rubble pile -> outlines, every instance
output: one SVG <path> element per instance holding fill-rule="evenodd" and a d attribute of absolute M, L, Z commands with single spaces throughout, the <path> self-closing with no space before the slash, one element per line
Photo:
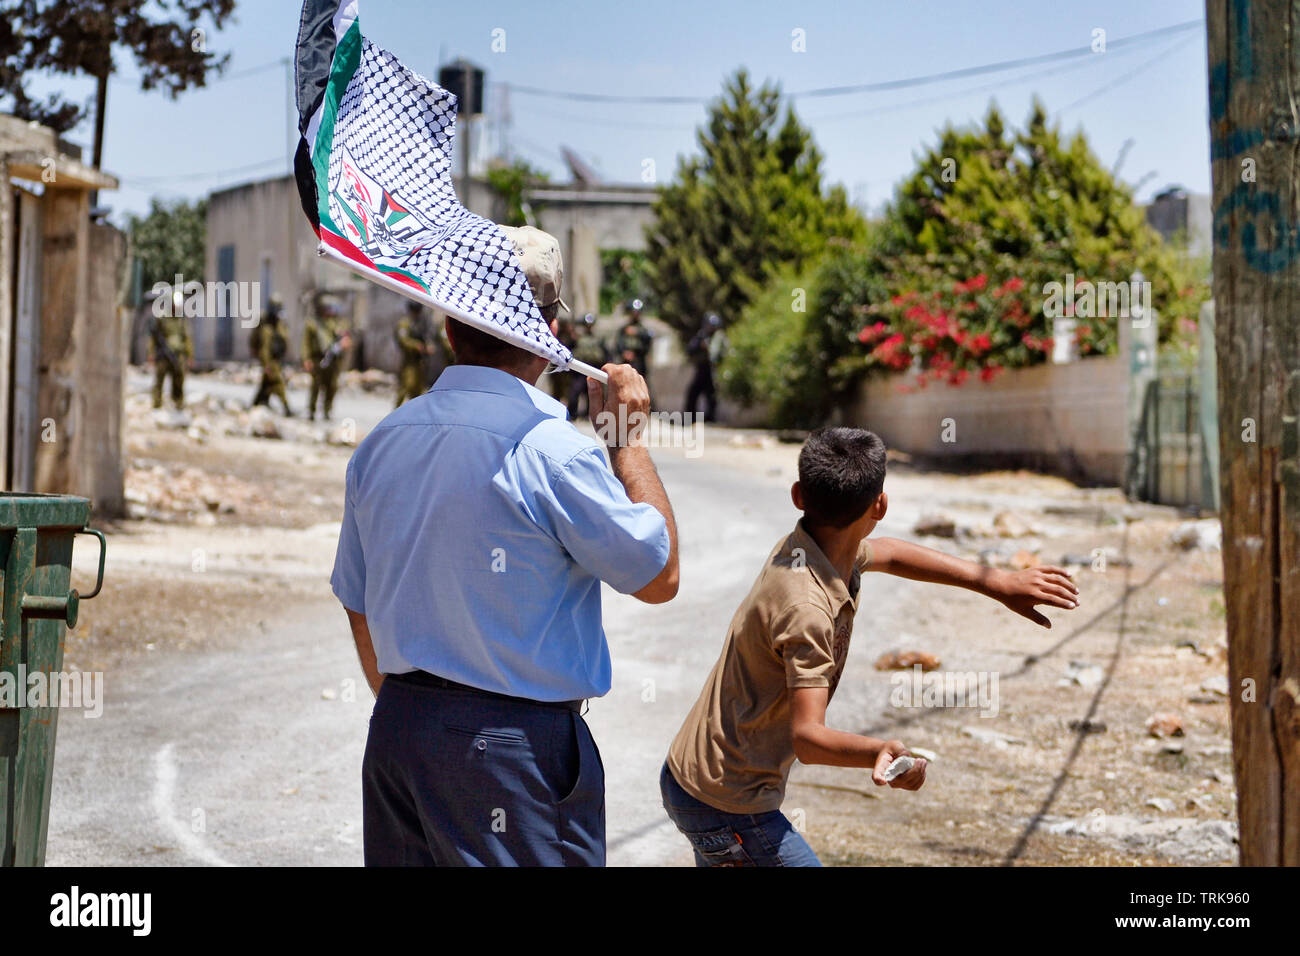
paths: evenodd
<path fill-rule="evenodd" d="M 354 389 L 369 393 L 380 392 L 393 392 L 396 388 L 396 377 L 392 374 L 379 369 L 370 369 L 363 371 L 350 370 L 343 373 L 340 384 L 342 389 Z"/>
<path fill-rule="evenodd" d="M 394 392 L 396 388 L 396 375 L 379 369 L 369 369 L 364 371 L 350 370 L 343 372 L 339 381 L 340 391 L 353 390 L 369 393 L 380 392 Z M 205 376 L 222 382 L 255 388 L 261 380 L 261 370 L 256 364 L 235 363 L 217 366 L 205 372 Z M 305 369 L 285 366 L 281 369 L 288 387 L 305 389 L 311 386 L 311 376 Z"/>
<path fill-rule="evenodd" d="M 205 396 L 190 401 L 182 411 L 168 407 L 154 410 L 148 395 L 137 394 L 127 397 L 127 412 L 133 428 L 148 431 L 150 422 L 155 429 L 184 432 L 195 443 L 204 444 L 214 436 L 252 437 L 310 444 L 325 444 L 351 447 L 356 445 L 358 438 L 356 424 L 343 418 L 330 422 L 309 421 L 301 418 L 287 418 L 263 406 L 250 409 L 239 401 Z"/>
<path fill-rule="evenodd" d="M 125 493 L 129 518 L 161 521 L 195 521 L 201 524 L 216 524 L 216 515 L 245 513 L 267 502 L 258 487 L 228 475 L 209 473 L 194 467 L 143 463 L 137 462 L 126 468 Z"/>
<path fill-rule="evenodd" d="M 941 661 L 936 655 L 926 652 L 909 650 L 888 652 L 877 659 L 874 666 L 878 670 L 909 670 L 918 665 L 925 671 L 937 670 L 941 665 Z"/>
<path fill-rule="evenodd" d="M 234 384 L 256 386 L 260 380 L 261 370 L 256 364 L 238 363 L 217 366 L 204 373 L 218 380 Z"/>

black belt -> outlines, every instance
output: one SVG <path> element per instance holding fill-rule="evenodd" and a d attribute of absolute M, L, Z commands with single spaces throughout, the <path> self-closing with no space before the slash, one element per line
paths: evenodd
<path fill-rule="evenodd" d="M 540 701 L 497 693 L 463 684 L 420 670 L 398 674 L 386 674 L 385 679 L 419 686 L 462 691 L 492 699 L 548 707 L 561 707 L 581 714 L 584 701 L 580 699 L 569 701 Z"/>

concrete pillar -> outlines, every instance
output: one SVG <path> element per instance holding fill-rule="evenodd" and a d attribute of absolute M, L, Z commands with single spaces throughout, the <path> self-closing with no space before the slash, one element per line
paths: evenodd
<path fill-rule="evenodd" d="M 42 428 L 42 441 L 37 445 L 35 459 L 35 489 L 40 492 L 73 493 L 80 473 L 73 465 L 80 424 L 75 397 L 79 391 L 77 353 L 79 334 L 83 331 L 86 303 L 86 265 L 88 254 L 89 210 L 88 194 L 83 190 L 48 189 L 44 199 L 43 222 L 41 336 L 38 402 L 38 418 L 42 424 L 48 419 L 52 428 Z M 46 432 L 53 438 L 49 441 L 44 440 Z"/>

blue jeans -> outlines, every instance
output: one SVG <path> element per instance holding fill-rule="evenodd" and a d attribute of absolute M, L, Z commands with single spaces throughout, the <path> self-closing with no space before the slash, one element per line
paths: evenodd
<path fill-rule="evenodd" d="M 724 812 L 694 798 L 679 785 L 665 763 L 661 771 L 660 784 L 664 807 L 669 817 L 693 847 L 697 866 L 822 866 L 815 852 L 779 810 L 756 814 L 739 814 Z"/>

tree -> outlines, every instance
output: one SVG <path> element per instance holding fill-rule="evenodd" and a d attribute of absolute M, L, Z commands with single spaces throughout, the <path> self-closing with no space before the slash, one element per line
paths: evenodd
<path fill-rule="evenodd" d="M 143 217 L 131 216 L 129 224 L 130 239 L 134 257 L 141 262 L 142 285 L 146 290 L 161 282 L 172 284 L 177 274 L 183 275 L 185 281 L 204 281 L 204 271 L 207 199 L 190 204 L 184 200 L 168 204 L 153 199 L 149 214 Z"/>
<path fill-rule="evenodd" d="M 641 299 L 648 310 L 655 311 L 655 305 L 647 278 L 647 255 L 642 251 L 614 248 L 600 250 L 602 269 L 602 283 L 599 296 L 599 307 L 602 313 L 612 313 L 621 305 L 635 299 Z"/>
<path fill-rule="evenodd" d="M 525 161 L 517 159 L 510 163 L 498 162 L 488 169 L 486 177 L 488 184 L 504 205 L 503 225 L 516 226 L 534 224 L 541 205 L 532 201 L 529 195 L 531 187 L 549 181 L 546 173 L 533 167 Z"/>
<path fill-rule="evenodd" d="M 1139 269 L 1149 282 L 1165 342 L 1194 315 L 1209 289 L 1191 261 L 1179 258 L 1149 226 L 1127 187 L 1097 160 L 1080 134 L 1064 142 L 1037 101 L 1023 132 L 1010 131 L 994 106 L 975 127 L 941 129 L 937 143 L 919 157 L 916 170 L 900 185 L 882 220 L 871 225 L 865 241 L 832 241 L 809 269 L 808 315 L 791 318 L 789 310 L 760 297 L 744 314 L 754 333 L 738 327 L 732 336 L 764 352 L 730 364 L 722 380 L 732 395 L 743 400 L 767 396 L 777 423 L 817 424 L 851 396 L 865 375 L 921 367 L 921 384 L 939 379 L 957 386 L 976 376 L 988 381 L 1003 369 L 1046 361 L 1053 348 L 1054 321 L 1045 313 L 1048 283 L 1120 284 Z M 1067 306 L 1063 315 L 1074 318 L 1076 342 L 1081 353 L 1107 354 L 1116 348 L 1120 320 L 1107 301 L 1103 316 L 1096 297 L 1091 308 Z M 795 321 L 808 341 L 795 348 L 770 323 Z M 783 381 L 797 376 L 798 389 L 774 388 L 764 369 L 784 369 Z"/>
<path fill-rule="evenodd" d="M 98 168 L 101 162 L 108 77 L 115 72 L 114 46 L 128 48 L 141 72 L 141 89 L 148 90 L 160 87 L 173 98 L 192 87 L 205 85 L 209 71 L 222 69 L 230 56 L 207 52 L 205 31 L 200 24 L 205 13 L 218 31 L 234 10 L 234 0 L 0 0 L 0 98 L 7 100 L 14 115 L 65 132 L 84 120 L 88 109 L 54 93 L 41 102 L 30 97 L 26 89 L 32 72 L 90 76 L 97 80 L 93 165 Z"/>
<path fill-rule="evenodd" d="M 1043 307 L 1048 283 L 1126 283 L 1137 270 L 1151 283 L 1152 298 L 1162 315 L 1163 338 L 1173 329 L 1173 314 L 1164 311 L 1184 290 L 1176 287 L 1172 256 L 1134 201 L 1130 190 L 1099 162 L 1081 132 L 1063 141 L 1059 129 L 1049 124 L 1044 106 L 1036 99 L 1024 130 L 1009 135 L 999 110 L 990 106 L 982 126 L 942 129 L 938 143 L 920 158 L 916 171 L 900 186 L 887 214 L 882 249 L 892 265 L 891 296 L 913 291 L 927 296 L 983 274 L 992 289 L 1018 278 L 1025 283 L 1027 313 L 1015 340 L 1004 335 L 1002 364 L 1021 365 L 1043 360 L 1043 348 L 1022 349 L 1026 339 L 1046 343 L 1054 331 Z M 1117 346 L 1119 317 L 1094 311 L 1073 313 L 1081 352 L 1110 353 Z"/>
<path fill-rule="evenodd" d="M 706 123 L 697 133 L 700 155 L 680 159 L 675 180 L 662 190 L 654 203 L 655 222 L 646 230 L 649 280 L 662 318 L 684 337 L 695 332 L 707 311 L 717 312 L 726 324 L 737 321 L 744 310 L 779 273 L 800 268 L 817 257 L 829 236 L 860 236 L 864 221 L 848 203 L 842 186 L 822 191 L 821 154 L 790 107 L 781 117 L 779 88 L 766 83 L 756 90 L 743 68 L 725 83 L 721 97 L 711 105 Z"/>
<path fill-rule="evenodd" d="M 813 274 L 799 275 L 792 272 L 781 274 L 762 291 L 729 333 L 729 347 L 719 373 L 720 386 L 731 396 L 745 405 L 765 403 L 770 415 L 770 424 L 776 427 L 800 427 L 820 420 L 824 412 L 821 392 L 808 387 L 815 360 L 814 337 L 808 327 L 808 312 L 791 308 L 798 295 L 815 291 Z"/>
<path fill-rule="evenodd" d="M 731 348 L 721 370 L 721 384 L 728 394 L 744 404 L 765 403 L 774 427 L 812 428 L 824 422 L 837 406 L 848 400 L 867 369 L 857 337 L 868 317 L 868 304 L 887 298 L 884 266 L 878 258 L 874 229 L 862 240 L 831 239 L 822 255 L 801 274 L 783 274 L 747 307 L 740 322 L 730 331 Z"/>

